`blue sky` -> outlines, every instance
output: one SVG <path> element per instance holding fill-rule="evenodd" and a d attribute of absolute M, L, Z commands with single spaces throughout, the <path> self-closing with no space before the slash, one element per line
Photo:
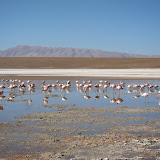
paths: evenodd
<path fill-rule="evenodd" d="M 99 49 L 109 51 L 113 51 L 140 54 L 160 54 L 160 0 L 0 0 L 0 50 L 2 50 L 19 45 L 44 46 L 51 47 L 65 47 L 80 48 Z"/>

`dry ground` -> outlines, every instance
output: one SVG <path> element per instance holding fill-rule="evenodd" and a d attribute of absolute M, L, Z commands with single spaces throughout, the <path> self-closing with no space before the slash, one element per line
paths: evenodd
<path fill-rule="evenodd" d="M 3 68 L 30 68 L 28 69 L 36 68 L 34 69 L 42 68 L 46 69 L 48 68 L 53 69 L 51 68 L 58 69 L 56 68 L 63 69 L 76 69 L 81 68 L 106 69 L 120 69 L 139 68 L 160 68 L 160 58 L 65 58 L 43 57 L 1 57 L 0 59 L 1 61 L 0 66 L 1 70 Z"/>

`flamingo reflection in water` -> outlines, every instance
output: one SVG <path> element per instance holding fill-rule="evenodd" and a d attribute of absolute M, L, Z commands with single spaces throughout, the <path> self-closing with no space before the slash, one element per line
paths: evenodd
<path fill-rule="evenodd" d="M 0 95 L 3 95 L 4 91 L 0 91 Z"/>
<path fill-rule="evenodd" d="M 2 99 L 6 97 L 4 96 L 3 95 L 3 91 L 0 91 L 0 95 L 1 103 L 2 104 Z M 0 106 L 0 110 L 4 110 L 3 107 L 4 106 Z"/>
<path fill-rule="evenodd" d="M 114 93 L 116 92 L 113 92 L 113 97 L 110 101 L 110 103 L 115 103 L 116 101 L 115 94 Z"/>
<path fill-rule="evenodd" d="M 140 97 L 140 95 L 134 95 L 133 98 L 135 98 L 135 99 Z"/>
<path fill-rule="evenodd" d="M 2 100 L 3 99 L 7 96 L 1 95 L 0 96 L 1 102 Z"/>
<path fill-rule="evenodd" d="M 66 101 L 67 99 L 67 98 L 63 96 L 62 99 L 62 101 Z"/>
<path fill-rule="evenodd" d="M 0 110 L 4 110 L 3 106 L 0 106 Z"/>
<path fill-rule="evenodd" d="M 97 95 L 97 97 L 96 95 L 94 99 L 97 100 L 98 100 L 100 96 Z"/>
<path fill-rule="evenodd" d="M 29 105 L 33 102 L 32 101 L 30 98 L 28 101 Z"/>
<path fill-rule="evenodd" d="M 116 101 L 115 97 L 114 99 L 113 97 L 110 101 L 110 103 L 115 103 Z"/>
<path fill-rule="evenodd" d="M 44 101 L 45 106 L 46 105 L 48 104 L 48 100 L 46 98 Z"/>
<path fill-rule="evenodd" d="M 122 98 L 121 98 L 116 98 L 116 103 L 119 104 L 124 101 L 123 100 Z"/>
<path fill-rule="evenodd" d="M 109 99 L 109 95 L 108 97 L 105 93 L 104 98 L 105 99 Z"/>
<path fill-rule="evenodd" d="M 84 93 L 84 98 L 87 99 L 87 100 L 91 98 L 89 95 L 85 94 Z"/>

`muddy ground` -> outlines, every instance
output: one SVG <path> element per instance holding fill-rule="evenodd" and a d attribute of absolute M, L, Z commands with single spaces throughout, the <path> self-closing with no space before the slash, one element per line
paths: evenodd
<path fill-rule="evenodd" d="M 78 108 L 74 105 L 58 105 L 54 106 L 48 105 L 40 106 L 43 107 L 56 107 L 60 109 L 55 112 L 45 112 L 29 114 L 22 117 L 14 117 L 13 123 L 1 123 L 0 126 L 1 130 L 0 135 L 0 155 L 1 159 L 24 159 L 57 160 L 59 159 L 64 160 L 72 159 L 73 160 L 88 160 L 126 159 L 149 159 L 160 159 L 160 117 L 151 118 L 149 122 L 143 113 L 160 113 L 160 107 L 148 107 L 131 108 L 126 106 L 122 107 L 106 108 L 93 108 L 95 107 Z M 132 113 L 136 113 L 138 116 L 132 116 Z"/>

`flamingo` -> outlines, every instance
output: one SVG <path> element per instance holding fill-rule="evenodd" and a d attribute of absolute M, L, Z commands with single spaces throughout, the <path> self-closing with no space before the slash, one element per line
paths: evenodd
<path fill-rule="evenodd" d="M 104 88 L 103 93 L 105 89 L 106 90 L 109 86 L 110 85 L 106 84 L 102 87 Z"/>
<path fill-rule="evenodd" d="M 62 101 L 66 101 L 68 99 L 66 97 L 62 97 Z"/>
<path fill-rule="evenodd" d="M 28 101 L 29 105 L 33 102 L 32 101 L 30 98 Z"/>
<path fill-rule="evenodd" d="M 14 96 L 9 96 L 8 99 L 10 101 L 11 101 L 16 97 Z"/>
<path fill-rule="evenodd" d="M 121 98 L 116 98 L 116 103 L 119 104 L 124 101 L 123 100 L 122 98 Z"/>
<path fill-rule="evenodd" d="M 153 88 L 153 85 L 149 85 L 148 89 L 149 87 L 150 89 Z"/>
<path fill-rule="evenodd" d="M 83 90 L 86 94 L 86 92 L 89 88 L 89 86 L 90 85 L 86 84 L 83 86 Z"/>
<path fill-rule="evenodd" d="M 98 84 L 93 85 L 97 88 L 101 87 L 98 85 L 100 84 Z"/>
<path fill-rule="evenodd" d="M 134 86 L 132 85 L 128 85 L 128 88 L 132 88 Z"/>
<path fill-rule="evenodd" d="M 46 98 L 44 101 L 45 106 L 46 105 L 48 104 L 48 100 Z"/>
<path fill-rule="evenodd" d="M 3 99 L 7 96 L 0 95 L 1 102 L 2 102 L 2 98 Z"/>
<path fill-rule="evenodd" d="M 101 81 L 99 82 L 103 84 L 103 80 L 99 80 Z"/>
<path fill-rule="evenodd" d="M 157 101 L 158 99 L 158 98 L 160 95 L 160 91 L 159 90 L 157 97 Z"/>
<path fill-rule="evenodd" d="M 68 79 L 67 84 L 70 84 L 71 86 L 71 81 L 69 80 Z"/>
<path fill-rule="evenodd" d="M 0 91 L 0 95 L 3 95 L 4 91 Z"/>
<path fill-rule="evenodd" d="M 84 98 L 88 100 L 88 99 L 92 98 L 90 96 L 85 94 L 84 97 Z"/>
<path fill-rule="evenodd" d="M 76 79 L 76 83 L 79 83 L 78 79 L 77 81 Z"/>
<path fill-rule="evenodd" d="M 114 84 L 110 84 L 110 87 L 113 88 L 113 93 L 114 91 L 114 90 L 116 87 L 116 85 Z"/>
<path fill-rule="evenodd" d="M 3 106 L 0 106 L 0 110 L 3 110 Z"/>
<path fill-rule="evenodd" d="M 110 100 L 110 103 L 115 103 L 116 101 L 116 99 L 114 98 Z"/>
<path fill-rule="evenodd" d="M 148 97 L 148 103 L 149 101 L 149 93 L 145 92 L 146 93 L 141 93 L 141 96 L 145 97 L 145 103 L 146 101 L 146 97 Z"/>
<path fill-rule="evenodd" d="M 46 100 L 50 97 L 46 96 L 42 99 L 45 100 Z"/>
<path fill-rule="evenodd" d="M 117 90 L 118 88 L 119 92 L 119 96 L 120 94 L 120 90 L 124 88 L 121 86 L 123 85 L 118 84 L 116 87 Z"/>
<path fill-rule="evenodd" d="M 56 84 L 52 84 L 52 86 L 54 89 L 57 85 Z"/>
<path fill-rule="evenodd" d="M 140 87 L 140 85 L 134 84 L 133 87 L 136 88 Z"/>
<path fill-rule="evenodd" d="M 154 85 L 155 89 L 156 88 L 160 87 L 158 85 Z"/>
<path fill-rule="evenodd" d="M 3 89 L 6 87 L 2 84 L 1 86 L 0 84 L 0 88 Z"/>
<path fill-rule="evenodd" d="M 48 86 L 44 85 L 43 87 L 43 91 L 47 91 L 48 90 Z"/>
<path fill-rule="evenodd" d="M 30 79 L 29 81 L 28 79 L 27 83 L 31 83 Z"/>
<path fill-rule="evenodd" d="M 92 81 L 90 80 L 88 80 L 88 83 L 92 83 Z"/>
<path fill-rule="evenodd" d="M 104 98 L 107 99 L 110 97 L 106 95 L 105 96 L 104 94 Z"/>
<path fill-rule="evenodd" d="M 67 85 L 63 84 L 62 84 L 61 88 L 62 90 L 67 88 Z"/>
<path fill-rule="evenodd" d="M 140 97 L 140 95 L 134 95 L 133 98 L 135 98 L 135 99 Z"/>
<path fill-rule="evenodd" d="M 95 96 L 95 100 L 99 99 L 100 96 Z"/>
<path fill-rule="evenodd" d="M 79 84 L 79 87 L 83 87 L 84 85 L 83 84 Z"/>
<path fill-rule="evenodd" d="M 18 80 L 19 83 L 23 82 L 21 81 L 23 80 Z"/>
<path fill-rule="evenodd" d="M 121 81 L 120 80 L 120 84 L 123 85 L 126 83 Z"/>

